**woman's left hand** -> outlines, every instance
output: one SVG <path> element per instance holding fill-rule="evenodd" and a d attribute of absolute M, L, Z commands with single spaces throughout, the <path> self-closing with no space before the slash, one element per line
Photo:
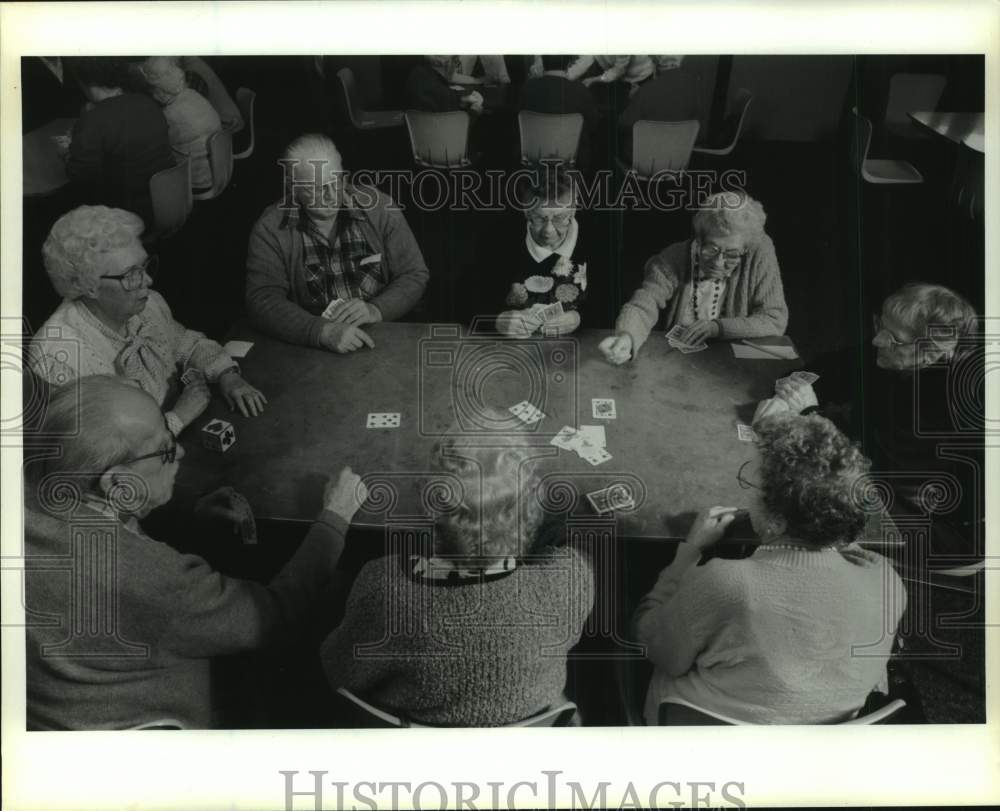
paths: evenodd
<path fill-rule="evenodd" d="M 222 375 L 218 382 L 220 390 L 231 411 L 238 407 L 243 416 L 256 416 L 264 411 L 264 405 L 267 401 L 265 396 L 257 389 L 248 383 L 237 372 L 229 372 Z"/>
<path fill-rule="evenodd" d="M 718 542 L 734 519 L 739 508 L 733 507 L 712 506 L 699 512 L 686 538 L 686 542 L 700 549 L 708 548 Z"/>
<path fill-rule="evenodd" d="M 797 380 L 787 378 L 775 382 L 776 396 L 785 401 L 792 412 L 798 414 L 807 408 L 818 405 L 817 397 L 811 385 Z"/>
<path fill-rule="evenodd" d="M 690 325 L 687 329 L 682 338 L 683 342 L 692 345 L 698 344 L 710 338 L 718 337 L 719 333 L 719 325 L 715 320 L 699 319 Z"/>

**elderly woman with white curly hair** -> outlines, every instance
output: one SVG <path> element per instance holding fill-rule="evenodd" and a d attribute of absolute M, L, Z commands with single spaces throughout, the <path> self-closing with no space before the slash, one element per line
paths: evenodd
<path fill-rule="evenodd" d="M 348 688 L 381 708 L 422 724 L 445 726 L 498 726 L 520 721 L 562 701 L 567 677 L 566 654 L 579 640 L 594 599 L 593 573 L 584 554 L 568 546 L 552 545 L 556 539 L 542 529 L 544 513 L 536 492 L 539 481 L 530 461 L 537 454 L 516 435 L 480 435 L 469 439 L 446 438 L 437 446 L 434 465 L 453 486 L 454 498 L 437 519 L 433 550 L 422 550 L 426 556 L 400 556 L 376 559 L 363 566 L 352 587 L 342 624 L 321 645 L 321 658 L 330 686 Z M 490 413 L 491 420 L 503 421 L 503 415 Z"/>
<path fill-rule="evenodd" d="M 191 184 L 194 189 L 206 189 L 212 187 L 212 177 L 208 154 L 208 138 L 222 128 L 220 116 L 208 100 L 195 90 L 188 87 L 184 72 L 176 58 L 158 56 L 147 59 L 141 69 L 150 89 L 152 97 L 161 105 L 168 125 L 168 135 L 171 148 L 178 160 L 186 158 L 190 160 Z"/>
<path fill-rule="evenodd" d="M 657 725 L 660 702 L 672 698 L 737 721 L 762 724 L 835 723 L 854 717 L 874 688 L 887 693 L 886 665 L 906 602 L 904 584 L 881 555 L 860 548 L 857 543 L 865 525 L 864 484 L 870 461 L 827 418 L 786 415 L 767 418 L 754 425 L 758 438 L 749 457 L 736 471 L 737 480 L 750 497 L 746 507 L 761 544 L 748 559 L 714 558 L 699 567 L 700 554 L 717 544 L 738 510 L 734 507 L 712 507 L 699 514 L 673 560 L 638 606 L 634 622 L 636 638 L 644 645 L 655 669 L 646 698 L 646 724 Z"/>
<path fill-rule="evenodd" d="M 609 362 L 619 365 L 634 357 L 660 319 L 661 310 L 668 310 L 664 328 L 683 327 L 682 341 L 692 345 L 715 337 L 727 339 L 783 335 L 787 324 L 788 314 L 778 262 L 773 243 L 764 230 L 766 215 L 760 203 L 742 192 L 713 194 L 693 218 L 694 237 L 671 245 L 646 261 L 643 284 L 624 305 L 617 318 L 614 335 L 601 342 L 600 347 Z"/>
<path fill-rule="evenodd" d="M 51 282 L 64 301 L 36 334 L 28 350 L 28 361 L 34 373 L 53 384 L 62 384 L 83 376 L 101 374 L 124 377 L 151 395 L 166 411 L 168 427 L 176 435 L 202 413 L 211 399 L 208 384 L 216 384 L 231 409 L 238 408 L 246 416 L 261 413 L 267 398 L 244 380 L 235 361 L 217 343 L 175 321 L 164 298 L 150 288 L 157 263 L 155 256 L 148 256 L 139 238 L 144 224 L 136 214 L 102 206 L 81 206 L 56 220 L 43 246 L 43 260 Z"/>

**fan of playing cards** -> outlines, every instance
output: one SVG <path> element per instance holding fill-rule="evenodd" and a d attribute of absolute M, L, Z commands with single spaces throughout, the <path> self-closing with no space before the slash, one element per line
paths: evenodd
<path fill-rule="evenodd" d="M 687 330 L 684 326 L 677 324 L 668 331 L 665 336 L 671 347 L 685 354 L 697 352 L 706 349 L 708 345 L 704 341 L 697 344 L 689 344 L 683 341 L 683 336 Z"/>

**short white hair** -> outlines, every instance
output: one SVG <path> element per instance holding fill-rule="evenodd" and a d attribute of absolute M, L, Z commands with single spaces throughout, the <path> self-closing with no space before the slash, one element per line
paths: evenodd
<path fill-rule="evenodd" d="M 141 70 L 157 101 L 164 103 L 176 96 L 188 87 L 185 75 L 176 57 L 153 56 L 147 59 L 143 64 Z"/>
<path fill-rule="evenodd" d="M 726 236 L 737 234 L 746 237 L 749 241 L 756 242 L 764 233 L 766 214 L 762 205 L 743 191 L 731 193 L 717 193 L 710 196 L 693 217 L 693 231 L 701 238 L 711 235 Z M 738 198 L 735 206 L 732 201 L 732 194 L 736 194 Z"/>
<path fill-rule="evenodd" d="M 42 248 L 43 260 L 49 278 L 56 292 L 63 298 L 72 300 L 94 293 L 99 283 L 99 277 L 103 271 L 103 255 L 138 241 L 144 228 L 143 220 L 134 213 L 104 206 L 81 206 L 60 217 L 52 227 Z"/>

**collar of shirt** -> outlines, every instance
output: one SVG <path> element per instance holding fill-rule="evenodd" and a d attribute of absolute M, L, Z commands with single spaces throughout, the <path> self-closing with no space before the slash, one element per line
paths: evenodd
<path fill-rule="evenodd" d="M 526 227 L 526 246 L 529 253 L 536 262 L 542 262 L 554 253 L 570 259 L 575 250 L 578 237 L 578 222 L 574 219 L 566 236 L 560 245 L 553 249 L 538 245 L 531 236 L 530 227 Z"/>
<path fill-rule="evenodd" d="M 306 210 L 299 205 L 286 211 L 279 225 L 280 229 L 290 228 L 301 231 L 311 226 L 312 231 L 325 239 L 327 235 L 315 227 Z M 341 215 L 346 215 L 349 219 L 360 220 L 365 219 L 365 214 L 363 210 L 355 205 L 353 193 L 348 189 L 346 205 L 342 207 L 338 213 L 337 223 L 339 228 L 342 221 Z"/>
<path fill-rule="evenodd" d="M 125 334 L 118 333 L 109 327 L 91 311 L 89 307 L 81 300 L 76 300 L 83 319 L 97 330 L 115 346 L 123 346 L 135 339 L 141 329 L 142 323 L 141 313 L 130 317 L 125 325 Z"/>

